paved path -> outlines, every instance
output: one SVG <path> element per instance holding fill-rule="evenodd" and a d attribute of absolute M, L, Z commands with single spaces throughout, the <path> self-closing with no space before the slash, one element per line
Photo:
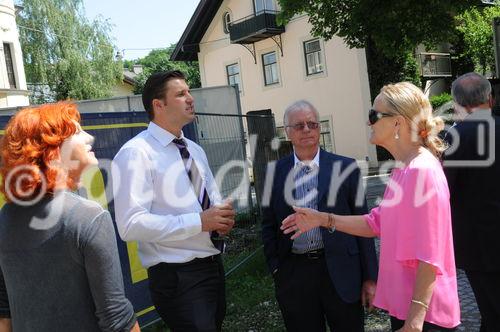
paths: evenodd
<path fill-rule="evenodd" d="M 474 332 L 479 331 L 480 325 L 480 317 L 474 296 L 467 279 L 463 271 L 459 270 L 457 271 L 458 277 L 458 287 L 461 309 L 461 318 L 462 324 L 458 327 L 458 331 Z M 375 176 L 369 176 L 365 178 L 365 186 L 367 189 L 367 197 L 368 205 L 370 208 L 376 205 L 382 196 L 388 179 L 387 175 Z"/>

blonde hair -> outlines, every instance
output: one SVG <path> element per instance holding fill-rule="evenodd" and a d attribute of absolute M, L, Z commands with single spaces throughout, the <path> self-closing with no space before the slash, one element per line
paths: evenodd
<path fill-rule="evenodd" d="M 430 150 L 438 159 L 446 148 L 446 144 L 438 137 L 438 133 L 444 129 L 444 121 L 439 117 L 433 116 L 432 107 L 427 97 L 423 94 L 422 90 L 411 83 L 407 82 L 402 82 L 398 83 L 385 85 L 381 90 L 380 94 L 393 114 L 397 114 L 405 117 L 411 126 L 413 140 Z"/>

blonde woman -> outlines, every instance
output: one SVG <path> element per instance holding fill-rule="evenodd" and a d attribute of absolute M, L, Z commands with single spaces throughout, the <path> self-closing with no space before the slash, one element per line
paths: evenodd
<path fill-rule="evenodd" d="M 365 216 L 344 216 L 325 213 L 305 208 L 295 208 L 296 213 L 284 220 L 281 228 L 286 234 L 294 232 L 292 239 L 314 227 L 320 226 L 359 236 L 370 237 L 380 237 L 380 261 L 377 287 L 374 305 L 390 312 L 392 331 L 453 331 L 460 322 L 460 314 L 453 246 L 448 186 L 439 159 L 445 145 L 436 135 L 443 126 L 442 119 L 433 117 L 430 103 L 420 89 L 408 82 L 385 85 L 374 101 L 373 108 L 369 111 L 370 143 L 385 147 L 401 166 L 393 170 L 381 204 Z"/>

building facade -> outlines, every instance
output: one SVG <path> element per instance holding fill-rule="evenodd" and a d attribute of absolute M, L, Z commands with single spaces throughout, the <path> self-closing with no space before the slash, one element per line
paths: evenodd
<path fill-rule="evenodd" d="M 28 92 L 27 88 L 20 42 L 15 18 L 16 14 L 16 10 L 14 5 L 13 0 L 0 0 L 0 108 L 19 106 L 25 106 L 29 104 Z"/>
<path fill-rule="evenodd" d="M 311 36 L 307 15 L 297 16 L 284 26 L 278 26 L 275 19 L 279 9 L 275 0 L 201 0 L 172 56 L 172 60 L 199 61 L 202 86 L 238 85 L 243 113 L 255 110 L 271 109 L 275 116 L 278 137 L 284 138 L 283 115 L 285 108 L 295 101 L 302 99 L 310 101 L 319 110 L 321 125 L 321 144 L 326 150 L 351 157 L 361 161 L 368 161 L 372 166 L 377 164 L 375 148 L 368 143 L 367 113 L 371 105 L 366 59 L 364 49 L 349 49 L 341 38 L 335 37 L 328 41 Z"/>
<path fill-rule="evenodd" d="M 142 65 L 134 64 L 131 71 L 127 68 L 124 68 L 123 73 L 123 79 L 119 82 L 112 88 L 111 95 L 113 97 L 131 96 L 134 95 L 134 90 L 136 83 L 136 77 L 141 74 L 143 70 Z"/>

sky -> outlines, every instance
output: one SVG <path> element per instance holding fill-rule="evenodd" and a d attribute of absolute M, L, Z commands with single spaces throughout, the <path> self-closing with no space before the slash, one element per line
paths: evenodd
<path fill-rule="evenodd" d="M 134 0 L 83 0 L 87 17 L 91 20 L 100 15 L 112 24 L 111 35 L 114 39 L 114 44 L 122 53 L 124 59 L 130 60 L 145 56 L 154 48 L 165 48 L 179 40 L 200 0 L 144 0 L 140 1 Z"/>

